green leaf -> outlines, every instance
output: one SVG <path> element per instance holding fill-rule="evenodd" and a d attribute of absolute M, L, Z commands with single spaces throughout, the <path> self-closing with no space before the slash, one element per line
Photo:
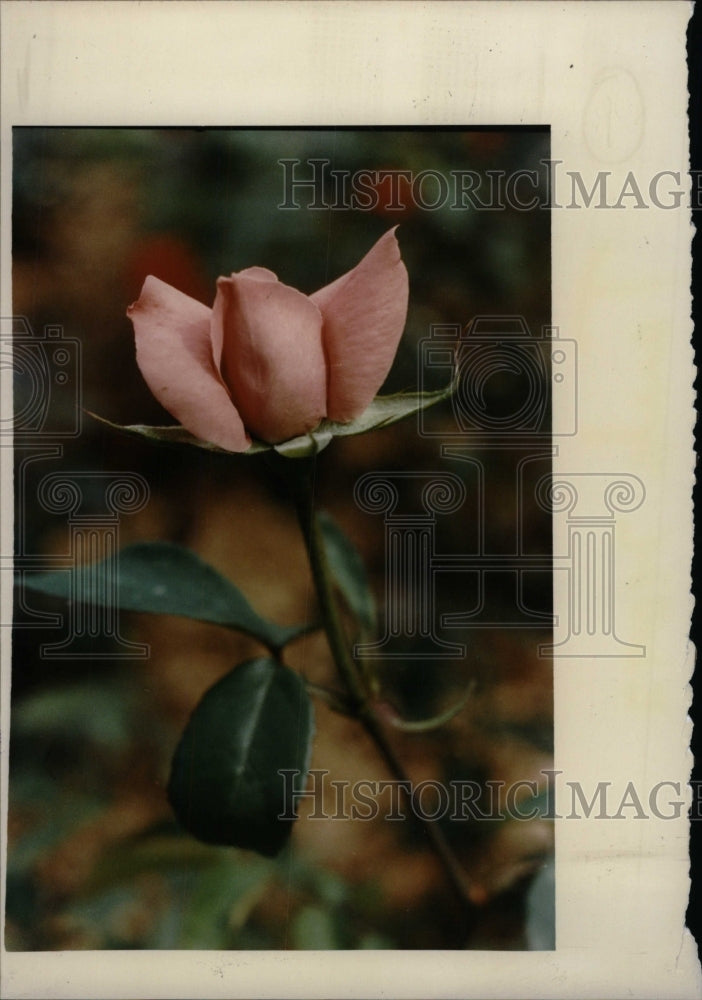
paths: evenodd
<path fill-rule="evenodd" d="M 281 626 L 260 617 L 236 587 L 191 551 L 183 547 L 167 542 L 137 543 L 124 549 L 117 556 L 115 603 L 123 610 L 150 613 L 176 615 L 211 623 L 247 633 L 275 652 L 308 630 L 307 626 Z M 106 606 L 111 594 L 107 571 L 116 572 L 107 560 L 92 566 L 82 566 L 76 569 L 37 574 L 26 573 L 24 583 L 27 588 L 64 599 L 80 593 L 87 601 Z"/>
<path fill-rule="evenodd" d="M 119 425 L 88 411 L 88 415 L 111 429 L 135 437 L 161 444 L 194 446 L 209 451 L 224 454 L 240 454 L 251 456 L 274 450 L 285 457 L 300 458 L 317 454 L 329 444 L 333 438 L 361 434 L 387 426 L 430 407 L 450 397 L 456 387 L 454 381 L 444 389 L 428 393 L 414 392 L 375 397 L 365 411 L 352 421 L 345 423 L 322 420 L 315 430 L 275 445 L 254 440 L 246 452 L 232 453 L 213 444 L 199 439 L 180 426 Z"/>
<path fill-rule="evenodd" d="M 287 458 L 303 458 L 315 455 L 321 452 L 333 439 L 333 433 L 325 427 L 323 422 L 312 432 L 286 441 L 272 447 L 277 453 Z M 271 450 L 271 446 L 257 441 L 246 453 L 253 454 L 258 452 Z"/>
<path fill-rule="evenodd" d="M 351 610 L 367 633 L 373 632 L 376 620 L 376 609 L 373 595 L 370 588 L 363 561 L 357 549 L 331 516 L 326 511 L 320 511 L 317 515 L 323 538 L 328 562 L 336 582 Z"/>
<path fill-rule="evenodd" d="M 327 910 L 321 907 L 309 905 L 301 909 L 294 919 L 292 925 L 292 931 L 293 947 L 302 950 L 338 950 L 340 946 L 333 917 Z"/>
<path fill-rule="evenodd" d="M 38 740 L 58 737 L 75 741 L 86 740 L 98 746 L 119 751 L 128 747 L 131 736 L 129 722 L 129 704 L 124 692 L 115 684 L 100 683 L 96 680 L 57 688 L 38 689 L 17 702 L 13 707 L 12 725 L 15 733 Z"/>
<path fill-rule="evenodd" d="M 433 731 L 444 726 L 462 711 L 470 699 L 475 687 L 475 682 L 471 682 L 468 686 L 466 693 L 459 701 L 444 711 L 432 717 L 421 720 L 406 720 L 396 715 L 389 715 L 389 721 L 392 726 L 402 731 L 420 733 Z"/>
<path fill-rule="evenodd" d="M 158 833 L 122 839 L 106 848 L 98 858 L 85 883 L 85 890 L 93 894 L 109 890 L 134 880 L 147 873 L 160 873 L 166 875 L 184 871 L 197 873 L 198 880 L 205 871 L 217 865 L 221 853 L 215 848 L 198 842 L 177 832 L 178 835 Z"/>
<path fill-rule="evenodd" d="M 424 410 L 450 397 L 456 387 L 453 382 L 445 388 L 437 391 L 425 393 L 420 392 L 400 393 L 387 396 L 377 396 L 363 413 L 353 421 L 345 424 L 323 421 L 320 427 L 329 429 L 334 436 L 345 436 L 364 433 L 390 425 L 400 420 Z"/>
<path fill-rule="evenodd" d="M 245 856 L 224 856 L 220 854 L 217 864 L 198 874 L 194 884 L 194 890 L 187 901 L 182 928 L 178 944 L 179 948 L 225 949 L 232 946 L 234 935 L 243 925 L 264 891 L 272 873 L 271 862 Z"/>
<path fill-rule="evenodd" d="M 386 396 L 377 396 L 360 416 L 349 422 L 343 423 L 323 420 L 314 431 L 274 446 L 257 443 L 245 453 L 252 454 L 274 448 L 279 454 L 293 458 L 305 457 L 318 453 L 330 443 L 333 438 L 367 433 L 387 426 L 430 407 L 448 398 L 456 388 L 452 383 L 444 389 L 428 393 L 402 393 Z"/>
<path fill-rule="evenodd" d="M 259 658 L 240 665 L 209 689 L 195 708 L 174 755 L 167 796 L 181 825 L 196 837 L 204 842 L 250 849 L 272 857 L 282 849 L 290 834 L 294 817 L 294 791 L 300 790 L 308 769 L 313 731 L 312 704 L 302 680 L 296 673 L 268 658 Z M 284 770 L 300 771 L 299 781 L 292 782 L 279 773 Z"/>
<path fill-rule="evenodd" d="M 205 441 L 196 437 L 180 425 L 157 426 L 145 425 L 123 425 L 110 421 L 105 418 L 86 410 L 86 414 L 104 426 L 128 436 L 166 445 L 181 445 L 194 446 L 212 452 L 231 455 L 231 453 L 210 442 Z"/>

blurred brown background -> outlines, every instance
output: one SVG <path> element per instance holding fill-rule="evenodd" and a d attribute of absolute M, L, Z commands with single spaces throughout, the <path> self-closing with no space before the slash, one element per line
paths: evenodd
<path fill-rule="evenodd" d="M 151 645 L 149 660 L 47 660 L 39 647 L 64 636 L 60 629 L 16 628 L 14 637 L 6 947 L 23 950 L 86 948 L 546 948 L 553 932 L 553 897 L 547 881 L 531 882 L 553 850 L 548 820 L 447 823 L 446 834 L 471 877 L 481 906 L 463 913 L 418 828 L 408 822 L 309 821 L 304 805 L 288 851 L 272 863 L 247 852 L 205 847 L 177 830 L 164 795 L 171 754 L 194 703 L 214 680 L 261 648 L 243 636 L 182 619 L 122 614 L 122 636 Z M 80 407 L 121 423 L 170 422 L 146 388 L 134 361 L 133 333 L 124 313 L 150 272 L 210 305 L 216 276 L 254 265 L 269 267 L 285 282 L 309 294 L 351 267 L 394 222 L 411 281 L 407 330 L 385 391 L 417 387 L 421 343 L 434 323 L 466 324 L 474 315 L 522 315 L 535 335 L 550 318 L 550 224 L 548 211 L 424 209 L 388 210 L 382 189 L 376 211 L 279 210 L 284 194 L 280 158 L 328 157 L 331 170 L 498 171 L 536 170 L 548 154 L 548 134 L 538 130 L 161 130 L 15 129 L 13 233 L 14 314 L 27 316 L 36 337 L 50 323 L 81 343 Z M 49 472 L 138 472 L 150 485 L 150 503 L 139 513 L 120 519 L 120 544 L 159 538 L 187 545 L 236 584 L 261 613 L 283 624 L 304 621 L 315 611 L 311 582 L 292 510 L 263 462 L 152 446 L 109 432 L 84 415 L 80 437 L 62 440 L 62 455 L 23 466 L 27 492 L 17 500 L 16 523 L 23 551 L 41 558 L 66 552 L 67 518 L 47 512 L 35 499 L 39 480 Z M 442 639 L 466 644 L 467 656 L 433 662 L 420 643 L 407 650 L 421 657 L 378 661 L 384 697 L 410 720 L 443 711 L 470 690 L 466 708 L 437 732 L 394 738 L 413 780 L 539 781 L 552 762 L 552 669 L 536 648 L 551 637 L 549 628 L 473 628 L 442 630 Z M 366 471 L 450 471 L 464 479 L 468 498 L 458 512 L 437 518 L 437 550 L 461 553 L 475 545 L 479 508 L 471 461 L 441 458 L 440 445 L 455 432 L 455 415 L 448 403 L 431 411 L 428 437 L 410 420 L 367 436 L 336 440 L 318 461 L 318 500 L 340 523 L 364 556 L 378 602 L 382 602 L 385 568 L 383 517 L 362 511 L 352 498 L 355 483 Z M 312 767 L 328 769 L 330 780 L 387 778 L 376 751 L 353 723 L 317 704 L 317 735 Z M 486 465 L 485 540 L 490 552 L 508 552 L 515 532 L 515 452 L 473 443 L 466 453 Z M 314 682 L 330 680 L 331 668 L 324 640 L 315 633 L 290 647 L 288 661 Z M 437 612 L 465 611 L 479 599 L 472 575 L 446 572 L 437 581 Z M 551 550 L 550 518 L 531 501 L 520 512 L 524 551 L 547 557 Z M 550 572 L 526 581 L 528 604 L 547 617 L 550 611 Z M 69 392 L 52 397 L 43 431 L 47 442 L 76 402 Z M 490 594 L 493 619 L 508 622 L 515 595 L 496 586 Z M 418 510 L 418 484 L 408 479 L 401 498 L 408 511 Z M 62 608 L 28 593 L 29 612 Z M 549 470 L 548 447 L 542 447 L 533 475 Z M 16 448 L 18 468 L 31 451 Z"/>

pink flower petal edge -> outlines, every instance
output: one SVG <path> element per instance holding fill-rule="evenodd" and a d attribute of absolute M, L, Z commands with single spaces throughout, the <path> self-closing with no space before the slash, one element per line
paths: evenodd
<path fill-rule="evenodd" d="M 382 386 L 393 362 L 406 320 L 409 291 L 407 271 L 401 259 L 394 227 L 378 240 L 357 266 L 309 297 L 321 310 L 323 321 L 323 338 L 328 367 L 327 412 L 329 419 L 346 423 L 364 411 Z"/>
<path fill-rule="evenodd" d="M 212 310 L 155 277 L 149 276 L 145 281 L 139 299 L 129 307 L 127 314 L 134 324 L 138 365 L 151 391 L 168 412 L 195 436 L 230 451 L 238 452 L 245 451 L 251 443 L 243 422 L 214 364 L 210 334 L 210 324 Z"/>

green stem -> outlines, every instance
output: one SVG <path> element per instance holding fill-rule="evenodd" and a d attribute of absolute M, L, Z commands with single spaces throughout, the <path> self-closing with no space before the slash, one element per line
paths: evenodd
<path fill-rule="evenodd" d="M 303 470 L 298 466 L 295 472 L 302 474 L 291 477 L 299 520 L 307 549 L 318 598 L 323 623 L 334 662 L 348 693 L 350 712 L 357 718 L 385 761 L 392 775 L 400 782 L 405 798 L 409 799 L 411 784 L 408 774 L 387 737 L 385 730 L 372 705 L 372 696 L 350 653 L 348 642 L 344 632 L 332 575 L 328 562 L 321 528 L 314 507 L 313 466 Z M 471 886 L 466 874 L 437 823 L 426 820 L 413 813 L 422 826 L 434 852 L 441 862 L 452 885 L 464 907 L 472 911 Z"/>
<path fill-rule="evenodd" d="M 305 541 L 318 599 L 323 623 L 334 662 L 347 690 L 353 708 L 359 715 L 367 699 L 363 682 L 350 653 L 334 591 L 332 574 L 329 567 L 321 528 L 314 509 L 312 475 L 306 471 L 293 482 L 299 522 Z"/>

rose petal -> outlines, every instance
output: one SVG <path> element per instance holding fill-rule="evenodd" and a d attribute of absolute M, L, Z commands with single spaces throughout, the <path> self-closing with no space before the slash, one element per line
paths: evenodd
<path fill-rule="evenodd" d="M 212 326 L 210 332 L 214 361 L 218 371 L 221 371 L 224 331 L 222 323 L 218 323 Z M 277 275 L 268 269 L 254 266 L 246 269 L 240 272 L 235 272 L 231 274 L 231 278 L 236 278 L 240 275 L 261 281 L 278 282 Z"/>
<path fill-rule="evenodd" d="M 409 292 L 407 271 L 400 257 L 399 247 L 395 235 L 395 227 L 380 239 L 355 268 L 309 297 L 320 308 L 323 318 L 323 337 L 329 371 L 327 413 L 331 420 L 345 422 L 354 418 L 366 409 L 385 380 L 393 361 L 405 325 Z"/>
<path fill-rule="evenodd" d="M 139 299 L 126 311 L 134 326 L 138 366 L 154 396 L 184 427 L 197 437 L 231 451 L 245 451 L 251 443 L 240 417 L 214 365 L 210 340 L 210 309 L 155 277 L 147 276 Z"/>
<path fill-rule="evenodd" d="M 246 277 L 254 278 L 258 280 L 278 282 L 278 278 L 276 274 L 267 268 L 256 266 L 252 266 L 240 272 L 232 273 L 232 277 L 236 277 L 238 275 Z"/>
<path fill-rule="evenodd" d="M 247 428 L 260 439 L 275 444 L 304 433 L 316 427 L 326 412 L 326 365 L 321 337 L 322 318 L 318 308 L 302 293 L 268 277 L 264 269 L 257 268 L 219 279 L 212 317 L 212 345 L 221 344 L 221 373 Z"/>

